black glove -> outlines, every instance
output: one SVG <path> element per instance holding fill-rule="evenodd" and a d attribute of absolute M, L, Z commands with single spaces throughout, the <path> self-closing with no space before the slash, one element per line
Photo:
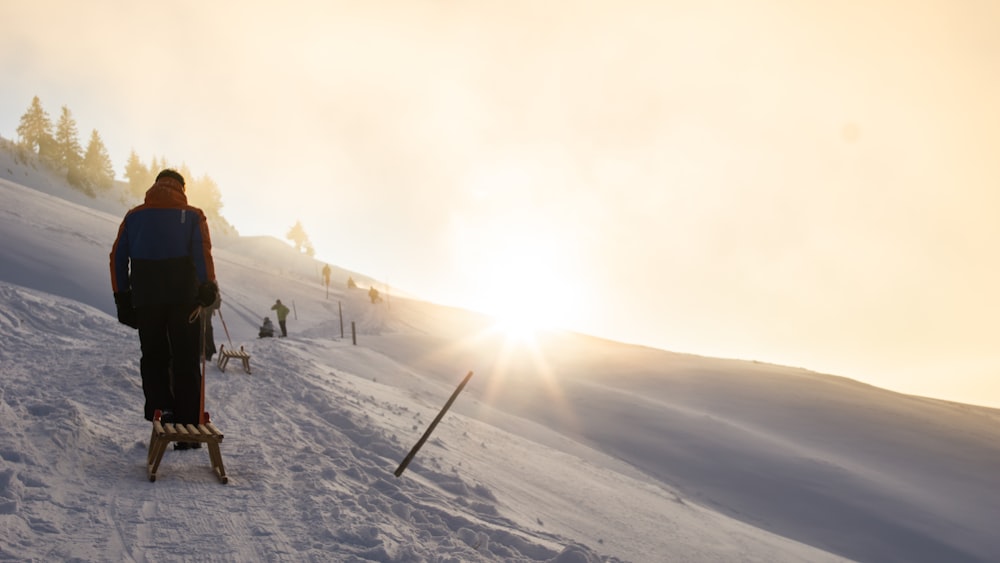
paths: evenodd
<path fill-rule="evenodd" d="M 213 306 L 219 298 L 219 291 L 217 283 L 214 280 L 200 285 L 198 290 L 197 303 L 203 307 L 209 308 Z"/>
<path fill-rule="evenodd" d="M 128 326 L 134 329 L 138 329 L 137 315 L 132 303 L 132 295 L 131 291 L 122 291 L 114 294 L 114 297 L 117 311 L 117 315 L 119 322 Z"/>

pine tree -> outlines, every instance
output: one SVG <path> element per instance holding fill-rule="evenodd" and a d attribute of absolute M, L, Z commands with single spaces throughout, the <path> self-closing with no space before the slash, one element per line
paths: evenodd
<path fill-rule="evenodd" d="M 179 168 L 175 168 L 181 175 L 185 180 L 185 191 L 190 198 L 190 192 L 192 181 L 194 178 L 193 174 L 188 166 L 183 162 Z M 171 166 L 163 166 L 167 168 Z"/>
<path fill-rule="evenodd" d="M 221 193 L 217 185 L 207 174 L 189 183 L 186 191 L 189 203 L 200 208 L 210 217 L 221 217 L 221 210 L 223 206 Z"/>
<path fill-rule="evenodd" d="M 130 154 L 125 167 L 125 177 L 128 183 L 128 192 L 140 200 L 143 198 L 145 192 L 153 182 L 153 174 L 141 161 L 133 148 Z"/>
<path fill-rule="evenodd" d="M 84 157 L 82 166 L 85 180 L 88 185 L 98 192 L 110 190 L 114 183 L 114 170 L 113 165 L 98 131 L 95 128 L 92 132 Z"/>
<path fill-rule="evenodd" d="M 304 229 L 304 228 L 299 220 L 295 224 L 286 235 L 286 238 L 292 241 L 295 245 L 296 250 L 300 252 L 302 251 L 303 247 L 309 248 L 311 245 L 309 238 Z"/>
<path fill-rule="evenodd" d="M 60 117 L 56 127 L 55 142 L 55 160 L 53 164 L 66 172 L 69 183 L 87 192 L 93 194 L 86 182 L 85 174 L 81 167 L 83 159 L 82 150 L 78 138 L 77 126 L 68 107 L 63 106 Z"/>
<path fill-rule="evenodd" d="M 156 156 L 154 155 L 151 160 L 149 168 L 152 180 L 156 180 L 155 179 L 159 172 L 166 168 L 166 160 L 164 159 L 162 163 L 158 161 Z M 151 186 L 152 182 L 151 180 L 150 184 Z"/>
<path fill-rule="evenodd" d="M 42 107 L 38 96 L 34 96 L 31 105 L 25 114 L 21 117 L 17 132 L 21 145 L 33 153 L 41 155 L 52 138 L 52 124 L 48 115 Z"/>
<path fill-rule="evenodd" d="M 58 167 L 59 157 L 59 150 L 57 142 L 53 136 L 48 135 L 41 138 L 38 143 L 38 154 L 41 161 L 48 166 L 53 167 Z"/>

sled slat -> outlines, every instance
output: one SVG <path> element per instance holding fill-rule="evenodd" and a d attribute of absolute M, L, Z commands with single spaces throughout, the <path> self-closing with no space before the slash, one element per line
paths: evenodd
<path fill-rule="evenodd" d="M 217 436 L 220 442 L 224 437 L 223 433 L 213 424 L 209 422 L 205 424 L 212 433 Z"/>

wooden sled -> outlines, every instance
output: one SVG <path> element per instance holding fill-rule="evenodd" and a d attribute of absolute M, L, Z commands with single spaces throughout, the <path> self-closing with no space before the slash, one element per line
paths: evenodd
<path fill-rule="evenodd" d="M 199 425 L 161 422 L 158 412 L 152 423 L 152 429 L 147 458 L 147 474 L 150 481 L 155 482 L 159 466 L 166 450 L 171 442 L 199 442 L 207 445 L 212 469 L 222 484 L 229 483 L 223 463 L 219 446 L 225 436 L 209 421 Z"/>
<path fill-rule="evenodd" d="M 251 374 L 250 361 L 250 357 L 249 353 L 245 351 L 242 345 L 239 350 L 231 349 L 226 349 L 224 345 L 220 345 L 219 347 L 217 364 L 220 371 L 224 372 L 226 366 L 231 358 L 235 358 L 241 361 L 243 369 L 247 374 Z"/>

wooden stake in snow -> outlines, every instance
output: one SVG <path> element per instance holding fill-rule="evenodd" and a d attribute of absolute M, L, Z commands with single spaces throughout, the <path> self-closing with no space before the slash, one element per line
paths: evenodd
<path fill-rule="evenodd" d="M 473 374 L 471 370 L 461 382 L 451 396 L 444 406 L 419 440 L 413 447 L 401 463 L 394 473 L 396 477 L 399 477 L 428 438 L 467 383 Z"/>

